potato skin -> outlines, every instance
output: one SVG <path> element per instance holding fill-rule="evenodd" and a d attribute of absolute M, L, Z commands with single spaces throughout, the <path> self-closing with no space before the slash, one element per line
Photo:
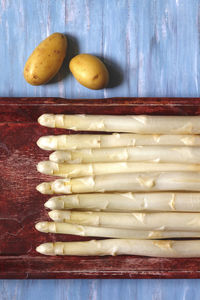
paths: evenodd
<path fill-rule="evenodd" d="M 69 66 L 71 72 L 78 82 L 87 88 L 96 90 L 105 88 L 107 85 L 109 81 L 109 74 L 107 69 L 103 62 L 101 60 L 94 56 L 89 54 L 80 54 L 71 59 Z"/>
<path fill-rule="evenodd" d="M 64 34 L 58 33 L 54 33 L 48 37 L 39 44 L 34 50 L 28 59 L 25 65 L 24 70 L 24 77 L 27 82 L 32 85 L 40 85 L 46 83 L 54 77 L 59 70 L 62 64 L 66 54 L 67 46 L 67 40 Z"/>

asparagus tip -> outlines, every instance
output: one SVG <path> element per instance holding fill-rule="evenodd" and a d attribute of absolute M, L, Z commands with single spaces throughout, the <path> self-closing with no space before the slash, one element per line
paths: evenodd
<path fill-rule="evenodd" d="M 35 225 L 36 230 L 40 231 L 41 232 L 48 232 L 48 222 L 44 221 L 45 222 L 39 222 L 36 224 Z"/>
<path fill-rule="evenodd" d="M 51 219 L 56 222 L 56 221 L 60 222 L 60 221 L 64 222 L 66 220 L 70 220 L 71 212 L 69 211 L 65 211 L 64 213 L 64 217 L 63 219 L 62 212 L 63 211 L 57 210 L 53 210 L 49 212 L 48 213 L 48 214 Z"/>
<path fill-rule="evenodd" d="M 58 167 L 57 163 L 50 161 L 42 161 L 38 163 L 37 166 L 37 171 L 44 174 L 49 175 L 53 175 L 55 170 L 59 169 L 58 168 Z"/>
<path fill-rule="evenodd" d="M 54 200 L 50 199 L 48 201 L 44 203 L 44 206 L 49 209 L 53 209 L 51 210 L 56 209 L 56 205 Z"/>
<path fill-rule="evenodd" d="M 41 148 L 42 144 L 42 137 L 40 137 L 37 141 L 36 143 L 39 148 Z"/>
<path fill-rule="evenodd" d="M 52 150 L 51 145 L 52 145 L 52 141 L 51 136 L 43 136 L 39 138 L 36 143 L 38 147 L 44 150 Z"/>
<path fill-rule="evenodd" d="M 72 159 L 70 151 L 69 151 L 57 150 L 59 151 L 55 151 L 49 155 L 49 160 L 56 163 L 62 163 L 72 161 Z M 77 161 L 79 161 L 78 159 Z"/>
<path fill-rule="evenodd" d="M 51 189 L 51 183 L 49 182 L 44 182 L 42 183 L 38 185 L 37 184 L 36 190 L 42 194 L 53 194 L 53 193 Z"/>
<path fill-rule="evenodd" d="M 49 212 L 48 213 L 49 217 L 53 220 L 56 221 L 58 218 L 58 213 L 56 213 L 56 210 L 54 210 Z"/>
<path fill-rule="evenodd" d="M 54 255 L 53 243 L 46 243 L 39 245 L 36 249 L 37 252 L 41 254 L 48 255 Z"/>
<path fill-rule="evenodd" d="M 38 122 L 40 125 L 49 127 L 54 128 L 55 126 L 55 122 L 54 118 L 51 117 L 54 115 L 50 114 L 44 114 L 42 115 L 38 118 Z"/>
<path fill-rule="evenodd" d="M 56 151 L 52 153 L 49 155 L 49 160 L 53 162 L 58 162 L 57 157 L 57 152 Z"/>

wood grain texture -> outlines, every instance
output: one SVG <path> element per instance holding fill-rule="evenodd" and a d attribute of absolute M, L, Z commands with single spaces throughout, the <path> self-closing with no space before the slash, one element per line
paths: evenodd
<path fill-rule="evenodd" d="M 0 0 L 0 96 L 49 96 L 75 98 L 96 98 L 120 96 L 180 96 L 200 97 L 199 87 L 200 73 L 199 65 L 200 55 L 199 46 L 200 0 L 81 0 L 48 0 L 44 1 L 36 0 Z M 41 298 L 46 299 L 99 299 L 107 300 L 111 298 L 120 299 L 133 299 L 146 300 L 148 295 L 150 299 L 159 300 L 178 299 L 195 300 L 199 299 L 200 287 L 199 280 L 92 280 L 11 281 L 5 280 L 0 282 L 0 299 L 15 299 L 20 300 Z M 32 87 L 24 81 L 22 72 L 25 61 L 36 45 L 49 34 L 56 31 L 67 33 L 70 42 L 69 55 L 79 52 L 87 52 L 103 56 L 112 72 L 112 83 L 115 87 L 100 91 L 91 91 L 79 85 L 69 73 L 65 66 L 57 78 L 65 76 L 63 80 L 39 87 Z"/>
<path fill-rule="evenodd" d="M 195 97 L 199 95 L 199 85 L 200 81 L 199 70 L 199 22 L 200 4 L 199 0 L 151 0 L 99 0 L 95 1 L 87 0 L 61 0 L 57 1 L 49 0 L 44 1 L 18 0 L 1 0 L 0 19 L 0 39 L 1 43 L 0 52 L 2 73 L 0 83 L 0 96 L 39 96 L 77 98 L 98 98 L 120 96 L 134 96 L 138 97 L 147 96 L 173 96 L 177 97 L 186 96 Z M 23 77 L 23 68 L 26 60 L 36 45 L 48 35 L 56 31 L 67 34 L 69 42 L 68 56 L 61 71 L 51 83 L 43 86 L 33 87 L 26 83 Z M 71 75 L 68 68 L 68 59 L 78 52 L 92 53 L 103 58 L 111 73 L 111 87 L 104 90 L 92 91 L 80 85 Z"/>

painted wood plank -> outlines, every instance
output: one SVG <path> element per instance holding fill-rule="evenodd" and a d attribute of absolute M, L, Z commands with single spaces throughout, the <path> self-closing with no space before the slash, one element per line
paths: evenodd
<path fill-rule="evenodd" d="M 199 49 L 199 0 L 176 0 L 154 0 L 150 1 L 146 0 L 99 1 L 76 1 L 72 0 L 48 1 L 1 0 L 0 21 L 0 37 L 1 45 L 0 49 L 1 61 L 1 67 L 4 71 L 0 83 L 0 96 L 56 96 L 72 98 L 82 97 L 87 98 L 96 98 L 116 96 L 198 96 L 200 79 L 198 66 L 200 54 Z M 69 56 L 78 51 L 96 54 L 104 59 L 111 71 L 112 88 L 108 88 L 103 91 L 91 91 L 77 83 L 69 72 L 67 64 L 63 68 L 63 72 L 57 76 L 58 81 L 64 73 L 66 77 L 61 81 L 38 87 L 32 87 L 24 81 L 22 72 L 25 61 L 36 45 L 49 34 L 56 31 L 67 33 L 69 40 Z"/>

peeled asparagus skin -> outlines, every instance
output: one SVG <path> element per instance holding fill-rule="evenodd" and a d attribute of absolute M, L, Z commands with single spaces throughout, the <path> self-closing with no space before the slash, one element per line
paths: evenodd
<path fill-rule="evenodd" d="M 200 191 L 200 172 L 154 172 L 150 173 L 135 173 L 115 174 L 92 176 L 77 178 L 69 180 L 70 179 L 59 179 L 49 183 L 44 182 L 38 185 L 36 189 L 43 194 L 62 194 L 91 193 L 96 192 L 100 193 L 107 192 L 144 192 L 167 191 Z"/>
<path fill-rule="evenodd" d="M 105 148 L 120 147 L 153 145 L 152 146 L 158 145 L 187 146 L 200 146 L 200 135 L 157 135 L 153 134 L 151 135 L 127 134 L 123 134 L 115 133 L 110 135 L 92 135 L 86 134 L 64 135 L 57 135 L 43 136 L 38 139 L 37 144 L 41 149 L 48 150 L 70 150 L 90 148 Z"/>
<path fill-rule="evenodd" d="M 185 193 L 181 192 L 177 193 L 168 192 L 146 193 L 133 193 L 129 192 L 127 193 L 104 193 L 80 194 L 60 196 L 52 197 L 45 203 L 45 207 L 53 210 L 58 209 L 70 209 L 85 210 L 108 211 L 121 211 L 119 212 L 127 211 L 169 211 L 196 212 L 200 211 L 200 193 Z"/>
<path fill-rule="evenodd" d="M 41 125 L 54 128 L 62 128 L 76 130 L 81 130 L 113 132 L 130 132 L 144 134 L 196 134 L 200 133 L 200 116 L 158 116 L 136 115 L 125 115 L 121 116 L 111 115 L 78 115 L 44 114 L 39 117 L 38 121 Z"/>
<path fill-rule="evenodd" d="M 54 162 L 61 163 L 71 163 L 71 164 L 103 162 L 123 162 L 130 161 L 135 162 L 139 161 L 144 162 L 163 162 L 190 163 L 200 164 L 200 147 L 192 147 L 162 146 L 137 146 L 135 147 L 111 148 L 89 149 L 85 149 L 70 151 L 55 151 L 49 156 L 49 160 Z"/>
<path fill-rule="evenodd" d="M 132 162 L 124 162 L 102 163 L 73 164 L 57 163 L 50 161 L 43 161 L 38 163 L 37 168 L 38 172 L 49 175 L 59 176 L 69 178 L 73 178 L 80 177 L 101 175 L 106 174 L 142 172 L 155 172 L 176 171 L 200 171 L 200 164 L 192 164 L 170 163 L 154 163 Z"/>
<path fill-rule="evenodd" d="M 50 218 L 56 222 L 65 222 L 75 224 L 85 225 L 90 226 L 95 226 L 117 228 L 123 228 L 139 230 L 158 230 L 165 231 L 163 230 L 184 231 L 200 231 L 200 213 L 163 213 L 138 213 L 140 212 L 132 213 L 104 212 L 90 212 L 73 211 L 53 210 L 49 212 Z"/>
<path fill-rule="evenodd" d="M 112 255 L 114 256 L 119 255 L 138 255 L 156 257 L 172 257 L 176 258 L 181 257 L 200 257 L 200 240 L 175 241 L 171 240 L 164 241 L 152 240 L 145 240 L 123 239 L 107 239 L 105 240 L 95 240 L 80 242 L 65 242 L 47 243 L 39 245 L 36 249 L 36 251 L 42 254 L 47 255 L 73 255 L 88 256 L 92 256 L 99 255 L 97 256 Z"/>
<path fill-rule="evenodd" d="M 46 233 L 69 234 L 81 236 L 103 237 L 116 238 L 122 238 L 145 239 L 154 239 L 177 238 L 195 238 L 200 237 L 200 232 L 189 232 L 179 231 L 181 232 L 173 231 L 138 231 L 129 229 L 115 228 L 98 227 L 92 226 L 87 226 L 76 224 L 63 223 L 57 222 L 50 222 L 44 221 L 46 222 L 40 222 L 35 225 L 35 227 L 38 231 Z"/>

